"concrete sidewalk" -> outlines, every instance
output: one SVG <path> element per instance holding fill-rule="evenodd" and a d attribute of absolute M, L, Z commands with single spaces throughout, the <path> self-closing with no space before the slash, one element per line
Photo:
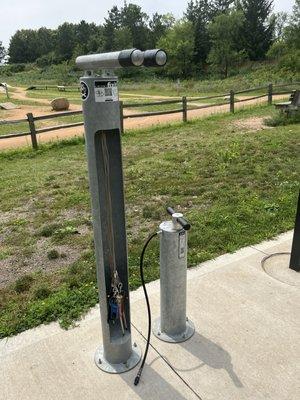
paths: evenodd
<path fill-rule="evenodd" d="M 266 255 L 278 252 L 290 252 L 292 232 L 287 232 L 276 240 L 245 248 L 233 254 L 227 254 L 188 271 L 188 316 L 195 323 L 196 333 L 189 341 L 177 345 L 164 343 L 152 336 L 152 345 L 140 384 L 136 387 L 132 384 L 138 368 L 121 375 L 105 374 L 96 367 L 93 360 L 95 350 L 101 342 L 99 308 L 93 309 L 77 327 L 68 331 L 63 330 L 55 323 L 27 331 L 12 338 L 0 340 L 0 400 L 102 400 L 106 399 L 181 400 L 185 399 L 220 400 L 266 400 L 298 400 L 300 396 L 299 378 L 300 372 L 300 351 L 299 347 L 300 327 L 300 296 L 299 291 L 300 275 L 293 271 L 292 280 L 293 284 L 284 283 L 265 272 L 260 263 Z M 145 342 L 140 333 L 146 335 L 147 327 L 146 312 L 142 290 L 131 293 L 132 334 L 134 339 L 144 350 Z M 148 284 L 153 318 L 159 315 L 159 281 Z"/>

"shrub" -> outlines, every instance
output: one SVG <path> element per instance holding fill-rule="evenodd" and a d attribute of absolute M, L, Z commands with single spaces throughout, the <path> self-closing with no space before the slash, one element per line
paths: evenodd
<path fill-rule="evenodd" d="M 298 112 L 290 116 L 287 116 L 286 113 L 281 112 L 273 117 L 264 120 L 265 125 L 273 127 L 300 123 L 300 113 L 298 110 Z"/>

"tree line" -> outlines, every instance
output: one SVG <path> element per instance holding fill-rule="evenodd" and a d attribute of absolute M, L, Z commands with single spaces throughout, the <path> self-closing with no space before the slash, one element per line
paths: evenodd
<path fill-rule="evenodd" d="M 296 0 L 292 16 L 285 13 L 273 14 L 273 0 L 190 0 L 182 18 L 177 21 L 172 14 L 161 14 L 147 15 L 140 6 L 125 1 L 123 7 L 114 6 L 108 13 L 103 24 L 88 23 L 84 20 L 77 24 L 65 22 L 56 29 L 41 28 L 36 30 L 30 29 L 20 29 L 12 36 L 7 52 L 9 63 L 35 63 L 41 67 L 67 62 L 73 64 L 77 55 L 137 47 L 141 49 L 161 47 L 167 51 L 170 61 L 163 73 L 171 77 L 185 77 L 206 75 L 208 71 L 213 71 L 224 77 L 246 60 L 259 61 L 268 57 L 272 59 L 287 59 L 295 68 L 299 68 L 300 42 L 300 0 Z M 7 54 L 0 41 L 0 61 Z"/>

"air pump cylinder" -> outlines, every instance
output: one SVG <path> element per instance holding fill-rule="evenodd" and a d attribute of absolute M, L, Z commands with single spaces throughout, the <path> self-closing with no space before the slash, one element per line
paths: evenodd
<path fill-rule="evenodd" d="M 186 317 L 187 281 L 187 230 L 190 226 L 184 219 L 181 213 L 172 213 L 172 221 L 165 221 L 160 224 L 160 317 L 155 321 L 153 331 L 156 337 L 164 341 L 173 343 L 185 341 L 193 335 L 194 331 L 194 324 Z M 178 222 L 183 222 L 183 225 Z"/>

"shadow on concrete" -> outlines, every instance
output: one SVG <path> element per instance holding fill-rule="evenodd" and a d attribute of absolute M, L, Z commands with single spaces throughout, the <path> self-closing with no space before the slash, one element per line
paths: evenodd
<path fill-rule="evenodd" d="M 214 369 L 222 369 L 226 370 L 229 376 L 233 382 L 236 387 L 241 388 L 244 386 L 234 371 L 232 362 L 231 355 L 219 345 L 213 342 L 204 336 L 196 332 L 191 339 L 185 342 L 179 343 L 186 351 L 190 352 L 193 356 L 198 358 L 201 362 L 198 366 L 188 369 L 182 370 L 176 368 L 177 371 L 187 372 L 196 370 L 206 365 Z"/>
<path fill-rule="evenodd" d="M 187 397 L 180 393 L 176 388 L 180 385 L 185 388 L 185 393 L 188 389 L 169 368 L 160 357 L 156 357 L 148 364 L 146 363 L 139 386 L 134 386 L 134 379 L 138 371 L 140 364 L 133 370 L 124 374 L 120 374 L 120 376 L 128 385 L 137 396 L 144 400 L 160 400 L 158 399 L 187 400 L 200 399 L 200 396 L 197 396 L 191 391 Z M 161 374 L 160 374 L 152 368 L 152 365 L 159 361 L 164 364 L 162 366 L 167 373 L 172 374 L 172 379 L 170 383 L 163 378 Z"/>

